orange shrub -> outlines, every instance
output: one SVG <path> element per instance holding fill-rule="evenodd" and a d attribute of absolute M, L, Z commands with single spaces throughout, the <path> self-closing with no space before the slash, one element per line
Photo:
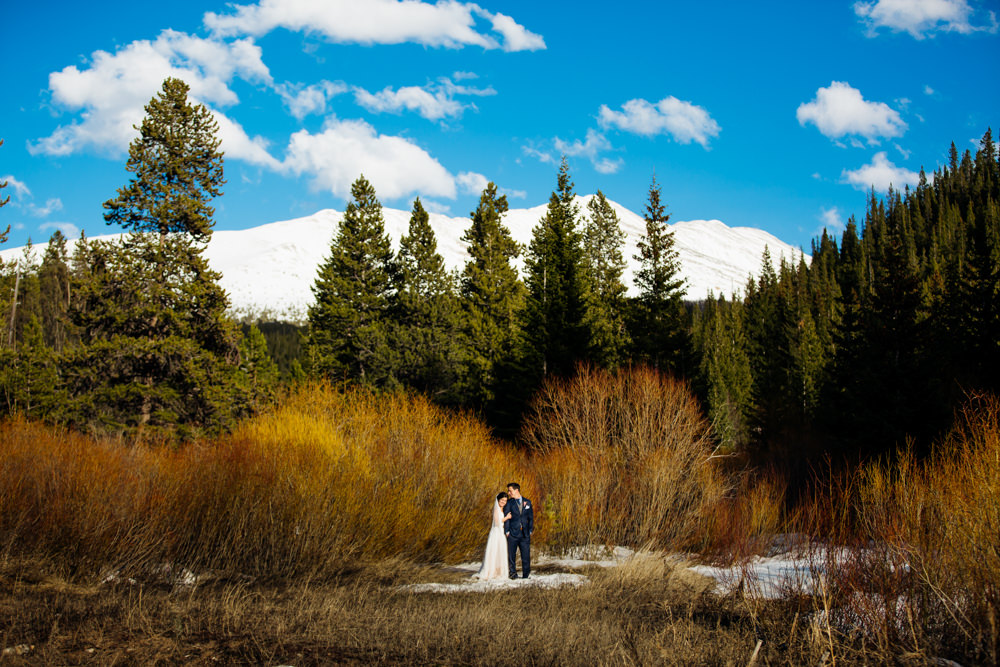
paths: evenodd
<path fill-rule="evenodd" d="M 342 393 L 323 385 L 311 385 L 286 398 L 276 409 L 246 421 L 232 433 L 213 442 L 186 445 L 178 449 L 142 447 L 97 440 L 75 433 L 16 420 L 0 424 L 0 552 L 41 556 L 77 571 L 96 572 L 106 568 L 133 571 L 189 568 L 197 572 L 208 569 L 271 576 L 330 573 L 361 560 L 393 555 L 428 561 L 461 559 L 477 555 L 485 541 L 493 495 L 524 468 L 514 453 L 494 441 L 486 428 L 472 417 L 446 413 L 423 398 L 404 395 L 376 396 L 362 391 Z"/>
<path fill-rule="evenodd" d="M 572 379 L 548 381 L 537 394 L 521 437 L 536 454 L 533 465 L 544 495 L 543 512 L 545 534 L 553 547 L 568 546 L 591 542 L 639 546 L 650 543 L 665 547 L 689 544 L 724 487 L 710 460 L 712 445 L 710 427 L 687 385 L 646 367 L 609 372 L 584 367 Z"/>

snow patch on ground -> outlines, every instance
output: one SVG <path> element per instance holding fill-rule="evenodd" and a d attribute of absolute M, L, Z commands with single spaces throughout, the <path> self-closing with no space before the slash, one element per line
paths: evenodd
<path fill-rule="evenodd" d="M 553 574 L 533 574 L 527 579 L 519 578 L 513 580 L 509 579 L 481 580 L 471 577 L 469 581 L 456 583 L 433 583 L 413 584 L 402 588 L 416 592 L 493 592 L 501 590 L 529 588 L 556 588 L 564 586 L 579 586 L 585 584 L 588 578 L 583 575 L 570 573 L 557 573 Z"/>
<path fill-rule="evenodd" d="M 782 535 L 776 537 L 767 556 L 754 556 L 745 561 L 726 566 L 696 565 L 689 568 L 693 572 L 712 578 L 716 581 L 715 591 L 721 596 L 736 593 L 749 597 L 768 599 L 778 599 L 790 594 L 822 595 L 828 566 L 832 563 L 840 565 L 853 555 L 848 549 L 814 545 L 798 536 Z"/>
<path fill-rule="evenodd" d="M 571 549 L 559 555 L 541 553 L 532 557 L 533 572 L 528 579 L 513 579 L 479 580 L 475 576 L 481 566 L 479 562 L 463 563 L 448 569 L 469 573 L 469 580 L 452 583 L 426 583 L 404 586 L 403 589 L 418 592 L 492 592 L 501 590 L 527 588 L 539 588 L 548 589 L 566 586 L 582 586 L 588 581 L 588 577 L 582 574 L 571 572 L 536 572 L 541 568 L 548 570 L 555 568 L 571 570 L 589 567 L 614 567 L 620 565 L 634 555 L 634 551 L 624 547 L 609 548 L 601 546 L 589 545 Z"/>

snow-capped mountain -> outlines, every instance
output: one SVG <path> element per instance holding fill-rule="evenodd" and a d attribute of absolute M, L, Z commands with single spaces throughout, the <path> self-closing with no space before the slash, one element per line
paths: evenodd
<path fill-rule="evenodd" d="M 237 231 L 215 231 L 205 253 L 210 265 L 222 274 L 221 285 L 230 295 L 232 311 L 239 316 L 263 315 L 272 318 L 295 321 L 303 320 L 313 299 L 311 288 L 321 262 L 325 259 L 343 212 L 327 209 L 306 217 L 272 223 Z M 741 291 L 750 275 L 758 275 L 764 250 L 768 248 L 776 267 L 781 257 L 797 262 L 802 252 L 763 230 L 744 227 L 732 228 L 717 220 L 692 220 L 671 223 L 684 277 L 687 282 L 687 299 L 701 299 L 712 293 L 730 295 Z M 450 269 L 462 268 L 467 258 L 466 246 L 460 239 L 470 222 L 468 217 L 451 217 L 431 212 L 430 221 L 438 240 L 438 249 Z M 633 294 L 632 272 L 636 267 L 637 242 L 646 231 L 643 217 L 611 201 L 627 237 L 624 253 L 629 265 L 622 279 Z M 546 205 L 510 210 L 503 220 L 514 238 L 527 246 L 535 226 L 545 213 Z M 398 248 L 399 240 L 407 231 L 411 211 L 383 208 L 386 230 Z M 0 252 L 5 263 L 22 256 L 22 248 L 10 248 Z M 589 195 L 577 198 L 581 213 L 586 214 Z M 35 245 L 36 258 L 41 258 L 45 245 Z M 94 238 L 111 239 L 118 235 L 108 235 Z M 75 239 L 69 243 L 71 253 Z"/>

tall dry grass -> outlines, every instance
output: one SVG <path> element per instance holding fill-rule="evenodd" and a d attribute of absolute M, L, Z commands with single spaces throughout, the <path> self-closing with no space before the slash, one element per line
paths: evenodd
<path fill-rule="evenodd" d="M 847 506 L 851 512 L 840 517 L 847 525 L 838 532 L 855 534 L 859 547 L 845 561 L 826 564 L 842 606 L 839 616 L 855 639 L 872 645 L 886 656 L 904 651 L 929 656 L 942 656 L 982 664 L 1000 664 L 1000 420 L 1000 399 L 983 396 L 972 399 L 959 416 L 956 425 L 930 458 L 919 461 L 910 449 L 901 450 L 892 461 L 875 462 L 861 467 L 849 484 L 840 484 L 831 506 Z"/>
<path fill-rule="evenodd" d="M 533 464 L 544 499 L 542 516 L 547 543 L 557 548 L 590 543 L 617 545 L 675 547 L 688 545 L 700 531 L 702 522 L 724 490 L 723 480 L 711 463 L 712 441 L 709 425 L 688 385 L 644 366 L 612 372 L 583 367 L 574 378 L 546 382 L 536 396 L 521 437 L 534 453 Z"/>
<path fill-rule="evenodd" d="M 39 556 L 72 572 L 96 572 L 106 568 L 124 572 L 159 571 L 168 563 L 171 572 L 215 570 L 261 576 L 321 575 L 355 567 L 358 562 L 392 555 L 427 561 L 453 561 L 478 553 L 488 528 L 492 496 L 517 473 L 532 488 L 515 453 L 493 441 L 487 429 L 472 417 L 446 413 L 422 398 L 405 395 L 377 396 L 362 391 L 342 393 L 324 385 L 310 385 L 287 397 L 278 408 L 243 423 L 232 433 L 213 442 L 173 448 L 136 447 L 122 442 L 99 441 L 67 431 L 16 420 L 0 424 L 0 550 L 10 555 Z"/>

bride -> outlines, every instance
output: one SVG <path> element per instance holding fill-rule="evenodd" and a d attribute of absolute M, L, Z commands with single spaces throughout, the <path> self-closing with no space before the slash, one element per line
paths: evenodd
<path fill-rule="evenodd" d="M 507 546 L 504 528 L 504 522 L 510 520 L 510 514 L 505 515 L 503 509 L 507 502 L 507 494 L 501 491 L 497 496 L 493 507 L 492 522 L 488 537 L 483 563 L 476 577 L 485 580 L 506 578 L 508 566 Z"/>

